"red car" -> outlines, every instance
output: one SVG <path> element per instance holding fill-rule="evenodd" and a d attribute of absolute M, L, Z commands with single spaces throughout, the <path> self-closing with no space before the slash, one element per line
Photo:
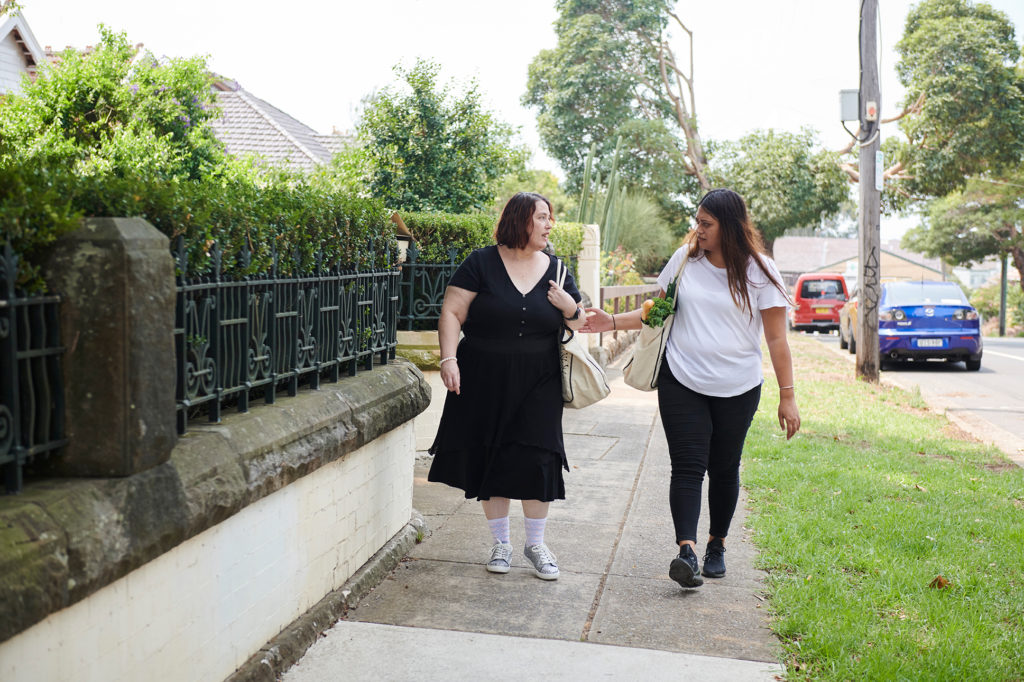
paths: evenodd
<path fill-rule="evenodd" d="M 848 292 L 844 276 L 838 273 L 828 273 L 816 272 L 803 274 L 798 278 L 794 290 L 794 304 L 789 313 L 789 326 L 791 330 L 830 332 L 839 330 L 839 311 L 848 299 Z"/>

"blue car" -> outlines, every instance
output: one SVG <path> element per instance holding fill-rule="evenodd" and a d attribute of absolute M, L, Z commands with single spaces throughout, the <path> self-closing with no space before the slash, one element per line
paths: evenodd
<path fill-rule="evenodd" d="M 983 343 L 978 312 L 970 304 L 959 286 L 951 282 L 919 281 L 883 282 L 879 304 L 879 347 L 881 360 L 912 360 L 943 359 L 951 362 L 964 361 L 967 369 L 974 372 L 980 369 Z"/>

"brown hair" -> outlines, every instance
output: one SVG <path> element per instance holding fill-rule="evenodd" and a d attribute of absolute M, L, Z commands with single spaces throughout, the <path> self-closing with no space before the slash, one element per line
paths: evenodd
<path fill-rule="evenodd" d="M 553 213 L 550 201 L 542 195 L 529 192 L 519 192 L 510 198 L 503 209 L 501 216 L 494 232 L 495 242 L 514 249 L 523 249 L 529 241 L 529 230 L 536 207 L 536 202 L 542 201 L 547 204 L 549 211 Z"/>
<path fill-rule="evenodd" d="M 733 190 L 721 188 L 710 190 L 700 201 L 697 208 L 702 208 L 719 222 L 719 240 L 722 256 L 725 262 L 730 293 L 737 306 L 748 311 L 753 316 L 748 291 L 747 268 L 749 261 L 753 260 L 771 283 L 789 300 L 789 296 L 784 287 L 768 268 L 763 259 L 766 254 L 761 235 L 752 224 L 743 198 Z M 700 253 L 695 230 L 686 238 L 690 246 L 688 257 L 697 257 Z"/>

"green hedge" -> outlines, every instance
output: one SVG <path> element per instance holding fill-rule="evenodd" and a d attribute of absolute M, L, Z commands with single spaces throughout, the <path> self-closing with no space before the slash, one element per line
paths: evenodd
<path fill-rule="evenodd" d="M 22 259 L 18 283 L 29 291 L 43 288 L 39 273 L 48 247 L 60 234 L 76 228 L 82 217 L 144 217 L 171 238 L 184 237 L 191 272 L 207 272 L 215 244 L 223 253 L 221 272 L 242 275 L 268 271 L 277 257 L 278 273 L 307 272 L 319 264 L 367 268 L 396 262 L 397 246 L 387 210 L 380 201 L 353 198 L 333 188 L 329 174 L 309 178 L 287 172 L 259 170 L 254 165 L 227 158 L 209 123 L 219 115 L 204 59 L 158 59 L 149 53 L 138 54 L 126 35 L 100 27 L 101 39 L 87 56 L 69 49 L 55 65 L 43 65 L 36 79 L 19 94 L 0 97 L 0 243 L 9 242 Z"/>
<path fill-rule="evenodd" d="M 406 226 L 414 236 L 416 248 L 420 251 L 417 260 L 422 263 L 449 263 L 449 249 L 456 249 L 455 262 L 460 263 L 475 249 L 493 244 L 493 232 L 497 222 L 497 217 L 488 213 L 457 214 L 438 212 L 403 212 L 399 213 Z"/>
<path fill-rule="evenodd" d="M 493 234 L 498 218 L 490 213 L 456 214 L 436 212 L 400 212 L 400 217 L 416 239 L 416 247 L 420 252 L 417 262 L 428 263 L 449 263 L 449 249 L 456 248 L 455 263 L 461 262 L 475 249 L 494 244 Z M 568 257 L 576 255 L 581 251 L 583 237 L 583 226 L 579 223 L 556 223 L 548 239 L 559 256 Z"/>
<path fill-rule="evenodd" d="M 79 199 L 87 215 L 120 215 L 144 217 L 168 237 L 184 236 L 190 270 L 202 272 L 210 267 L 210 248 L 214 243 L 223 252 L 222 273 L 245 275 L 269 271 L 276 253 L 279 273 L 308 272 L 314 267 L 319 253 L 323 255 L 322 265 L 369 268 L 396 263 L 397 247 L 389 212 L 379 200 L 347 197 L 300 176 L 280 172 L 261 176 L 242 167 L 200 180 L 142 184 L 131 181 L 105 182 Z"/>
<path fill-rule="evenodd" d="M 314 268 L 319 254 L 323 264 L 367 269 L 396 263 L 397 247 L 389 212 L 379 200 L 347 197 L 301 177 L 284 173 L 261 176 L 241 164 L 201 179 L 146 180 L 120 177 L 76 177 L 68 170 L 0 168 L 0 241 L 9 241 L 24 261 L 19 284 L 30 291 L 44 288 L 38 270 L 46 256 L 47 246 L 62 233 L 76 228 L 81 217 L 120 216 L 144 218 L 173 240 L 183 235 L 190 272 L 209 271 L 214 244 L 222 251 L 221 273 L 241 276 L 270 271 L 276 252 L 278 273 L 308 272 Z"/>

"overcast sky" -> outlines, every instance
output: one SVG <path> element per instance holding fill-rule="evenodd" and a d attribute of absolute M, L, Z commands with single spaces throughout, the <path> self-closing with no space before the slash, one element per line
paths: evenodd
<path fill-rule="evenodd" d="M 534 112 L 521 106 L 529 63 L 540 50 L 556 46 L 554 0 L 289 0 L 177 0 L 173 3 L 153 3 L 142 0 L 21 0 L 24 16 L 41 45 L 82 47 L 97 42 L 99 22 L 121 31 L 159 56 L 207 55 L 210 68 L 322 133 L 352 130 L 363 96 L 396 80 L 391 68 L 397 63 L 411 65 L 417 57 L 431 58 L 442 64 L 442 77 L 462 82 L 476 77 L 488 103 L 503 119 L 521 128 L 521 139 L 534 149 L 533 167 L 557 171 L 557 165 L 540 150 Z M 760 127 L 795 131 L 805 124 L 816 129 L 824 146 L 837 149 L 849 140 L 838 119 L 838 90 L 858 87 L 858 0 L 717 0 L 717 2 L 680 2 L 676 11 L 694 33 L 696 105 L 701 134 L 706 139 L 733 139 Z M 880 0 L 882 115 L 898 113 L 903 92 L 895 76 L 893 46 L 901 37 L 910 0 Z M 1024 28 L 1024 0 L 992 0 L 989 4 L 1009 14 L 1020 42 Z M 688 45 L 677 30 L 677 54 L 688 54 Z"/>

